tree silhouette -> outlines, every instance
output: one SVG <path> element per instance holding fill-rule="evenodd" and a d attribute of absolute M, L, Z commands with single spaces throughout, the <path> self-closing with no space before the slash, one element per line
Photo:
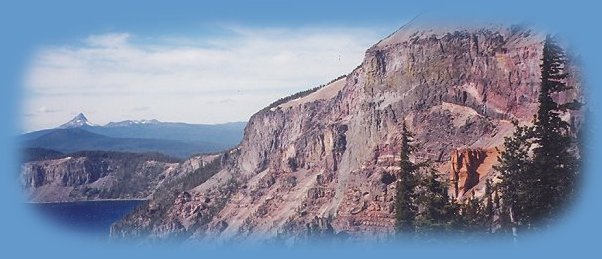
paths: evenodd
<path fill-rule="evenodd" d="M 515 131 L 512 136 L 505 138 L 503 151 L 498 159 L 500 163 L 495 168 L 500 174 L 501 181 L 500 188 L 503 208 L 499 211 L 508 213 L 514 233 L 520 228 L 535 229 L 542 228 L 550 224 L 562 209 L 574 196 L 576 179 L 578 175 L 579 161 L 577 144 L 570 125 L 560 117 L 569 110 L 579 109 L 581 104 L 575 100 L 561 105 L 554 100 L 558 94 L 572 88 L 566 85 L 567 73 L 564 72 L 566 59 L 564 52 L 558 45 L 555 39 L 549 35 L 545 38 L 541 67 L 541 83 L 538 99 L 539 105 L 533 126 L 521 126 L 515 121 Z M 507 215 L 499 215 L 502 219 Z"/>
<path fill-rule="evenodd" d="M 404 121 L 402 131 L 400 162 L 400 169 L 397 177 L 396 186 L 395 217 L 396 221 L 395 226 L 396 233 L 406 232 L 404 233 L 414 232 L 415 229 L 414 224 L 417 209 L 414 205 L 417 167 L 410 159 L 410 155 L 414 151 L 414 147 L 411 144 L 413 141 L 412 133 L 408 131 L 406 123 Z"/>
<path fill-rule="evenodd" d="M 562 119 L 561 115 L 568 110 L 579 109 L 580 103 L 575 100 L 569 103 L 559 104 L 554 99 L 554 95 L 571 89 L 565 82 L 568 74 L 564 72 L 566 59 L 564 52 L 558 45 L 553 37 L 548 35 L 545 40 L 541 68 L 541 86 L 538 100 L 539 106 L 534 131 L 533 167 L 532 176 L 533 183 L 531 187 L 532 199 L 525 208 L 527 219 L 531 225 L 548 224 L 567 203 L 572 197 L 575 191 L 575 182 L 578 172 L 578 159 L 574 150 L 576 140 L 571 131 L 570 124 Z"/>

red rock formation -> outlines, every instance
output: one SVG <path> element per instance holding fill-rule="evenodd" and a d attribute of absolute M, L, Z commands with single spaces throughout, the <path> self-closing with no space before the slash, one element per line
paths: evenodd
<path fill-rule="evenodd" d="M 452 197 L 462 199 L 471 189 L 479 184 L 487 175 L 491 173 L 492 166 L 497 159 L 498 153 L 495 148 L 486 149 L 476 148 L 465 148 L 461 149 L 453 150 L 451 154 L 450 167 L 450 190 Z"/>
<path fill-rule="evenodd" d="M 475 186 L 479 180 L 479 174 L 477 171 L 478 166 L 483 162 L 486 153 L 481 149 L 462 149 L 460 150 L 453 150 L 451 154 L 451 166 L 450 177 L 453 194 L 453 197 L 461 197 L 471 188 Z"/>

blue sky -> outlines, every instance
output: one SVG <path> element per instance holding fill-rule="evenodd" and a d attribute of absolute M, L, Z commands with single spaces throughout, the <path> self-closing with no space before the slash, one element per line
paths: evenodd
<path fill-rule="evenodd" d="M 13 173 L 18 170 L 15 141 L 7 137 L 26 129 L 58 125 L 72 113 L 81 110 L 73 99 L 66 98 L 61 107 L 56 108 L 41 101 L 27 110 L 27 100 L 34 94 L 24 87 L 31 77 L 32 65 L 47 53 L 60 49 L 71 50 L 59 58 L 69 58 L 76 63 L 82 61 L 73 58 L 73 53 L 84 53 L 94 47 L 132 45 L 131 50 L 160 54 L 171 49 L 164 46 L 176 46 L 178 50 L 194 41 L 195 49 L 208 46 L 207 40 L 214 42 L 226 42 L 222 47 L 254 40 L 270 40 L 270 30 L 280 30 L 281 35 L 297 35 L 301 32 L 328 39 L 333 29 L 358 47 L 348 48 L 350 53 L 361 45 L 390 32 L 418 13 L 426 11 L 445 21 L 471 20 L 517 22 L 529 22 L 540 28 L 563 35 L 580 54 L 588 93 L 589 106 L 595 116 L 590 118 L 593 131 L 599 128 L 599 108 L 602 59 L 599 46 L 602 39 L 599 28 L 601 8 L 593 1 L 425 1 L 412 3 L 397 1 L 259 1 L 167 1 L 160 3 L 149 1 L 120 1 L 106 0 L 93 3 L 85 1 L 3 1 L 0 5 L 0 113 L 3 124 L 0 141 L 1 203 L 7 204 L 0 216 L 1 242 L 4 253 L 36 256 L 65 255 L 101 257 L 124 255 L 154 257 L 171 255 L 174 250 L 124 248 L 99 245 L 90 240 L 63 233 L 39 220 L 16 202 L 23 199 Z M 595 251 L 599 244 L 601 205 L 599 199 L 601 192 L 600 159 L 590 159 L 586 165 L 582 197 L 568 214 L 566 222 L 546 233 L 534 236 L 526 242 L 512 246 L 497 246 L 491 243 L 463 244 L 453 247 L 430 247 L 426 249 L 404 247 L 403 253 L 416 256 L 484 256 L 488 258 L 507 257 L 518 255 L 577 258 Z M 262 103 L 277 96 L 327 81 L 341 71 L 319 69 L 298 73 L 308 78 L 298 78 L 291 84 L 281 84 L 286 71 L 278 72 L 280 82 L 255 93 L 264 93 Z M 136 100 L 120 100 L 131 106 L 129 111 L 112 111 L 104 115 L 100 110 L 87 116 L 99 123 L 127 118 L 141 119 L 152 114 L 136 114 L 134 110 L 150 109 L 151 105 L 143 103 L 139 106 Z M 399 248 L 377 250 L 354 247 L 344 250 L 328 250 L 327 254 L 344 254 L 348 256 L 379 256 L 392 258 L 400 254 Z M 204 117 L 197 115 L 157 114 L 158 119 L 197 122 L 218 122 L 217 118 Z M 589 136 L 588 154 L 593 158 L 599 158 L 601 148 L 598 136 Z M 237 112 L 241 118 L 255 111 L 261 103 L 241 103 L 245 113 Z M 50 119 L 33 122 L 25 115 L 32 112 L 45 112 Z M 228 251 L 232 257 L 241 252 L 258 255 L 258 250 Z M 198 250 L 177 250 L 190 256 L 198 256 Z M 91 91 L 88 95 L 102 99 L 103 94 Z M 299 257 L 305 254 L 317 255 L 310 251 L 294 253 Z M 246 51 L 251 49 L 232 47 L 228 50 Z M 185 109 L 196 109 L 191 103 L 185 103 Z M 150 69 L 157 69 L 152 62 L 146 62 Z M 139 65 L 132 62 L 126 70 Z M 347 64 L 338 69 L 347 72 Z M 53 83 L 39 78 L 40 83 Z M 115 103 L 111 103 L 111 107 L 120 107 Z M 172 100 L 166 104 L 178 104 Z M 322 76 L 318 71 L 327 71 Z M 233 38 L 240 41 L 226 41 Z"/>
<path fill-rule="evenodd" d="M 92 122 L 100 124 L 127 119 L 154 119 L 195 123 L 220 123 L 232 121 L 245 121 L 255 112 L 278 98 L 319 85 L 348 72 L 361 63 L 364 50 L 419 13 L 421 8 L 408 8 L 393 16 L 379 15 L 380 8 L 366 8 L 361 18 L 345 12 L 342 7 L 350 3 L 341 2 L 296 4 L 276 1 L 242 2 L 220 2 L 159 4 L 121 3 L 84 4 L 74 1 L 64 5 L 41 3 L 12 6 L 10 12 L 27 13 L 27 17 L 16 17 L 21 23 L 18 37 L 28 44 L 20 55 L 21 69 L 20 88 L 23 98 L 19 99 L 20 130 L 27 131 L 54 127 L 83 111 Z"/>
<path fill-rule="evenodd" d="M 255 112 L 278 98 L 319 85 L 348 72 L 361 63 L 363 51 L 417 15 L 425 13 L 446 22 L 528 22 L 555 31 L 557 24 L 538 23 L 537 13 L 520 14 L 524 10 L 506 2 L 489 5 L 475 4 L 467 8 L 458 8 L 461 4 L 382 2 L 338 1 L 318 2 L 253 1 L 167 2 L 162 3 L 133 1 L 84 3 L 80 1 L 30 3 L 26 1 L 5 8 L 8 29 L 13 31 L 20 51 L 7 53 L 18 62 L 16 84 L 22 96 L 16 106 L 19 110 L 18 131 L 28 131 L 54 127 L 83 111 L 92 122 L 100 124 L 129 119 L 154 119 L 195 123 L 221 123 L 233 121 L 245 121 Z M 487 14 L 506 11 L 506 16 L 492 16 Z"/>
<path fill-rule="evenodd" d="M 158 119 L 164 121 L 179 121 L 199 123 L 222 123 L 236 121 L 246 121 L 255 112 L 281 97 L 325 83 L 338 76 L 349 72 L 362 62 L 364 51 L 391 30 L 378 27 L 354 27 L 305 25 L 293 28 L 281 25 L 258 27 L 229 22 L 204 25 L 214 30 L 211 35 L 206 35 L 200 25 L 198 30 L 191 29 L 187 34 L 139 34 L 135 32 L 118 31 L 107 33 L 91 34 L 75 39 L 70 43 L 37 47 L 26 69 L 24 80 L 23 119 L 25 130 L 53 127 L 82 111 L 92 122 L 104 124 L 110 121 L 133 119 Z"/>

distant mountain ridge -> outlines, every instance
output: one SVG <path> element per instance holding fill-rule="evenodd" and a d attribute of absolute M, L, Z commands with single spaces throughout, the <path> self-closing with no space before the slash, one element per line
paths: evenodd
<path fill-rule="evenodd" d="M 185 158 L 197 153 L 211 153 L 226 150 L 238 144 L 242 137 L 246 122 L 238 122 L 210 125 L 167 122 L 161 122 L 157 120 L 129 120 L 118 122 L 111 122 L 103 126 L 91 123 L 83 113 L 79 113 L 72 120 L 53 129 L 49 129 L 27 133 L 20 136 L 21 143 L 24 148 L 41 148 L 55 150 L 61 152 L 71 152 L 93 150 L 131 152 L 156 152 L 180 158 Z"/>
<path fill-rule="evenodd" d="M 109 123 L 104 126 L 106 127 L 119 127 L 135 125 L 146 124 L 157 124 L 161 123 L 161 122 L 155 119 L 151 119 L 153 120 L 127 120 L 119 122 L 109 122 Z"/>

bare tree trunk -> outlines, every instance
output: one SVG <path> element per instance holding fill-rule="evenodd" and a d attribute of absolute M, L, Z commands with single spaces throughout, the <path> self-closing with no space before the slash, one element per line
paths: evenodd
<path fill-rule="evenodd" d="M 515 244 L 517 241 L 517 224 L 514 219 L 513 210 L 512 206 L 511 205 L 509 211 L 510 216 L 510 220 L 512 225 L 512 229 L 513 241 Z"/>

